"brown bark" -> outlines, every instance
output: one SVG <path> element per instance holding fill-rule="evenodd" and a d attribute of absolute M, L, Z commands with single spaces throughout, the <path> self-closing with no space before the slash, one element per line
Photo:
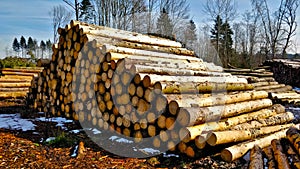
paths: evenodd
<path fill-rule="evenodd" d="M 250 154 L 250 163 L 248 168 L 251 169 L 260 169 L 264 168 L 263 158 L 262 153 L 262 151 L 260 147 L 256 145 L 253 145 L 255 146 L 251 149 Z"/>
<path fill-rule="evenodd" d="M 291 168 L 289 164 L 289 162 L 284 152 L 280 142 L 278 139 L 275 139 L 271 141 L 271 145 L 274 153 L 275 161 L 276 159 L 278 169 L 289 169 Z"/>

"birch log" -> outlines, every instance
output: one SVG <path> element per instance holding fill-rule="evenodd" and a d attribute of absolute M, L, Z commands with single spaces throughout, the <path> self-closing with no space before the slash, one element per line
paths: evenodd
<path fill-rule="evenodd" d="M 263 109 L 253 112 L 247 114 L 243 114 L 238 116 L 232 117 L 225 119 L 221 120 L 218 122 L 210 122 L 198 125 L 188 127 L 180 129 L 180 137 L 181 139 L 190 140 L 195 139 L 195 138 L 203 133 L 210 131 L 220 131 L 229 129 L 236 125 L 254 120 L 265 119 L 271 116 L 273 116 L 277 114 L 280 114 L 285 112 L 285 110 L 284 106 L 277 104 L 269 108 Z"/>
<path fill-rule="evenodd" d="M 243 130 L 237 130 L 219 131 L 213 132 L 209 138 L 208 137 L 207 143 L 212 146 L 218 145 L 221 144 L 231 143 L 243 141 L 253 139 L 263 135 L 267 135 L 278 131 L 281 130 L 291 127 L 294 124 L 287 124 L 285 125 L 280 125 L 270 126 L 258 128 Z"/>
<path fill-rule="evenodd" d="M 181 109 L 180 110 L 178 115 L 179 123 L 183 126 L 190 126 L 206 122 L 217 120 L 223 118 L 234 116 L 248 112 L 256 111 L 257 110 L 272 106 L 272 101 L 269 99 L 258 99 L 260 100 L 247 101 L 243 102 L 217 106 L 207 107 L 185 107 Z"/>
<path fill-rule="evenodd" d="M 279 131 L 270 135 L 259 138 L 245 142 L 240 143 L 224 149 L 224 150 L 221 151 L 221 155 L 222 159 L 228 162 L 234 161 L 235 160 L 241 157 L 246 154 L 249 150 L 253 148 L 254 145 L 258 145 L 260 148 L 264 148 L 270 145 L 272 140 L 275 139 L 280 139 L 285 137 L 285 134 L 288 129 L 284 129 L 284 130 Z M 295 126 L 299 127 L 299 124 Z"/>

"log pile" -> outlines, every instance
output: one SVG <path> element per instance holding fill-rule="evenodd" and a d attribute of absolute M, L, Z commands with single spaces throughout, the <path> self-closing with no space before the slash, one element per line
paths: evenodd
<path fill-rule="evenodd" d="M 280 139 L 263 140 L 268 142 L 268 146 L 265 146 L 264 144 L 256 142 L 252 147 L 254 147 L 250 151 L 250 161 L 248 167 L 249 169 L 256 168 L 274 168 L 283 169 L 296 168 L 296 169 L 300 168 L 300 163 L 299 154 L 300 156 L 299 146 L 300 136 L 299 125 L 298 125 L 287 128 L 282 134 L 282 138 Z"/>
<path fill-rule="evenodd" d="M 274 72 L 274 76 L 277 82 L 284 83 L 292 86 L 299 87 L 300 87 L 300 76 L 299 78 L 300 70 L 300 61 L 296 59 L 273 59 L 274 60 L 269 60 L 264 63 L 264 65 L 267 65 L 271 67 L 271 71 Z"/>
<path fill-rule="evenodd" d="M 276 72 L 275 73 L 271 73 L 268 69 L 272 68 L 270 67 L 266 67 L 266 66 L 263 68 L 259 68 L 254 70 L 248 69 L 224 69 L 224 71 L 235 75 L 242 78 L 246 78 L 250 84 L 254 85 L 254 90 L 259 91 L 265 91 L 269 92 L 269 98 L 272 99 L 274 104 L 292 105 L 300 105 L 300 93 L 298 93 L 289 85 L 284 81 L 278 81 L 276 77 L 278 76 Z M 283 75 L 281 75 L 285 77 L 287 76 Z M 280 84 L 284 83 L 286 84 Z"/>
<path fill-rule="evenodd" d="M 192 157 L 196 157 L 213 146 L 228 144 L 235 144 L 264 137 L 271 138 L 280 138 L 287 128 L 293 125 L 291 121 L 294 117 L 293 113 L 286 112 L 283 106 L 275 104 L 268 97 L 268 92 L 262 91 L 254 91 L 254 85 L 248 83 L 247 79 L 223 72 L 221 67 L 205 62 L 194 56 L 194 52 L 183 48 L 178 42 L 151 36 L 103 27 L 73 21 L 64 28 L 57 29 L 60 35 L 59 43 L 53 46 L 53 54 L 50 63 L 33 83 L 29 97 L 34 108 L 56 116 L 63 116 L 77 120 L 82 124 L 88 124 L 101 130 L 113 130 L 124 136 L 132 137 L 135 142 L 141 142 L 146 138 L 157 136 L 151 142 L 152 147 L 162 150 L 166 149 L 175 152 L 180 152 Z M 228 138 L 228 134 L 235 134 L 235 138 Z M 229 161 L 239 156 L 234 156 Z M 230 158 L 225 155 L 224 159 Z M 268 79 L 269 75 L 263 78 Z"/>
<path fill-rule="evenodd" d="M 38 74 L 42 71 L 43 67 L 23 67 L 19 68 L 4 68 L 0 69 L 1 74 L 0 79 L 0 97 L 1 99 L 22 98 L 26 97 L 26 96 L 29 91 L 31 85 L 31 81 L 36 77 L 38 77 Z"/>

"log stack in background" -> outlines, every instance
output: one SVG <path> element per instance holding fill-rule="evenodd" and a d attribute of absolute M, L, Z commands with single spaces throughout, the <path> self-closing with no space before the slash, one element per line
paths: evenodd
<path fill-rule="evenodd" d="M 284 107 L 280 105 L 274 105 L 268 97 L 268 91 L 253 91 L 254 85 L 248 83 L 247 79 L 238 77 L 222 71 L 221 67 L 205 62 L 194 56 L 194 52 L 186 49 L 178 42 L 151 36 L 72 21 L 69 25 L 58 30 L 60 35 L 59 43 L 53 46 L 53 54 L 50 63 L 33 83 L 29 97 L 33 107 L 40 111 L 44 111 L 55 116 L 63 116 L 77 120 L 84 124 L 88 124 L 101 130 L 113 130 L 125 136 L 132 137 L 135 142 L 140 142 L 149 137 L 157 136 L 151 142 L 152 146 L 158 149 L 167 149 L 174 152 L 180 152 L 196 158 L 203 150 L 208 150 L 213 146 L 232 144 L 255 139 L 262 136 L 276 138 L 282 137 L 275 132 L 283 132 L 289 127 L 293 125 L 290 121 L 294 118 L 293 114 L 285 111 Z M 232 139 L 227 136 L 231 134 L 238 137 Z M 210 145 L 206 144 L 208 138 Z"/>
<path fill-rule="evenodd" d="M 42 71 L 43 67 L 23 67 L 19 68 L 4 68 L 0 69 L 1 74 L 0 77 L 0 98 L 3 99 L 21 98 L 25 98 L 27 94 L 29 91 L 31 85 L 31 81 L 35 78 L 39 76 L 37 75 Z"/>
<path fill-rule="evenodd" d="M 274 73 L 276 81 L 296 87 L 300 87 L 300 76 L 299 78 L 300 70 L 300 60 L 298 59 L 272 59 L 274 60 L 269 60 L 264 63 L 264 65 L 267 65 L 271 67 L 271 71 Z"/>
<path fill-rule="evenodd" d="M 265 66 L 263 68 L 259 68 L 254 70 L 246 69 L 224 69 L 224 71 L 235 75 L 242 78 L 246 78 L 250 84 L 254 85 L 254 90 L 259 91 L 265 91 L 269 92 L 269 98 L 272 99 L 275 104 L 292 105 L 300 105 L 300 93 L 299 93 L 295 90 L 293 90 L 293 87 L 289 85 L 289 84 L 293 85 L 287 81 L 281 80 L 277 80 L 279 77 L 276 70 L 276 73 L 272 73 L 269 69 L 275 69 L 275 67 Z M 273 62 L 269 61 L 268 64 L 274 63 L 276 66 L 280 66 L 276 64 L 283 63 L 287 63 L 285 62 L 281 62 L 281 60 L 276 60 Z M 280 78 L 294 78 L 289 76 L 280 74 Z M 285 72 L 289 70 L 284 70 L 280 69 L 280 71 Z M 298 74 L 293 74 L 293 76 L 299 76 L 299 71 Z M 291 67 L 293 68 L 296 66 L 294 65 Z M 296 73 L 298 72 L 294 72 L 292 73 Z M 288 69 L 291 70 L 293 69 Z M 296 79 L 299 77 L 295 78 Z"/>

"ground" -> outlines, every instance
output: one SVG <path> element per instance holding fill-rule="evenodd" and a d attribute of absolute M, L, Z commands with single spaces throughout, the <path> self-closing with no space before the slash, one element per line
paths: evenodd
<path fill-rule="evenodd" d="M 67 132 L 73 130 L 82 129 L 80 125 L 75 122 L 65 124 L 68 130 L 67 131 L 60 126 L 57 126 L 57 123 L 52 121 L 32 121 L 36 125 L 35 130 L 21 131 L 22 130 L 0 128 L 0 168 L 84 168 L 161 168 L 224 168 L 228 169 L 233 168 L 242 168 L 246 165 L 246 161 L 240 160 L 230 163 L 224 163 L 218 155 L 212 155 L 194 159 L 189 158 L 183 155 L 169 156 L 163 155 L 163 154 L 143 159 L 135 158 L 125 158 L 117 156 L 106 151 L 89 139 L 86 133 L 82 131 L 78 133 Z M 0 101 L 0 114 L 10 114 L 21 113 L 22 118 L 37 118 L 38 114 L 27 108 L 22 100 L 17 101 L 15 100 L 12 102 Z M 72 158 L 73 149 L 79 141 L 84 142 L 85 148 L 84 153 Z M 119 149 L 124 145 L 121 143 L 112 142 L 110 147 Z M 45 139 L 51 137 L 56 137 L 55 141 L 45 142 Z"/>

